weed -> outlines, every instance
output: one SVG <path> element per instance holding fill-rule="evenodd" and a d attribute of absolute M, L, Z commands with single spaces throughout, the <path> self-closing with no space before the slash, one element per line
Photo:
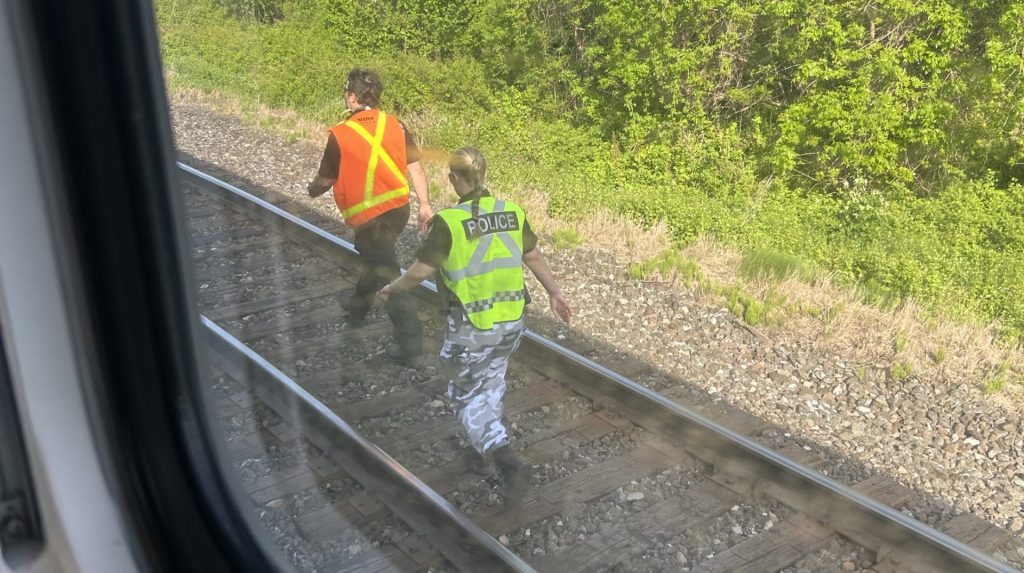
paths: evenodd
<path fill-rule="evenodd" d="M 768 276 L 781 280 L 790 276 L 794 276 L 805 282 L 812 282 L 817 274 L 812 266 L 796 256 L 767 249 L 761 249 L 744 255 L 740 264 L 740 272 L 747 277 L 753 279 Z"/>
<path fill-rule="evenodd" d="M 745 322 L 753 326 L 759 325 L 765 321 L 769 308 L 767 304 L 754 300 L 750 300 L 746 306 L 742 315 Z"/>
<path fill-rule="evenodd" d="M 631 264 L 627 270 L 627 275 L 634 280 L 646 279 L 656 271 L 664 278 L 678 277 L 688 284 L 695 284 L 706 286 L 703 275 L 697 263 L 683 256 L 674 250 L 667 250 L 657 257 L 638 263 Z M 713 293 L 714 287 L 710 286 Z"/>
<path fill-rule="evenodd" d="M 873 305 L 884 310 L 892 308 L 900 302 L 901 297 L 890 288 L 883 285 L 873 278 L 870 278 L 860 284 L 860 288 L 861 298 L 864 303 Z"/>
<path fill-rule="evenodd" d="M 651 273 L 653 267 L 644 263 L 631 263 L 627 269 L 627 276 L 632 280 L 645 280 Z"/>
<path fill-rule="evenodd" d="M 583 243 L 583 239 L 579 232 L 574 228 L 570 227 L 556 229 L 552 234 L 552 239 L 556 249 L 572 249 L 577 247 Z"/>
<path fill-rule="evenodd" d="M 838 316 L 838 315 L 844 311 L 846 307 L 846 303 L 842 301 L 839 301 L 828 308 L 823 315 L 823 319 L 826 324 L 831 324 Z"/>
<path fill-rule="evenodd" d="M 986 395 L 991 395 L 1002 391 L 1006 385 L 1006 377 L 1003 375 L 998 375 L 985 381 L 983 385 L 983 393 Z"/>
<path fill-rule="evenodd" d="M 893 346 L 896 353 L 903 353 L 907 348 L 908 344 L 907 333 L 903 330 L 899 330 L 896 334 L 894 340 Z"/>
<path fill-rule="evenodd" d="M 890 370 L 893 381 L 900 382 L 908 378 L 912 374 L 913 368 L 912 364 L 908 361 L 901 361 L 892 365 Z"/>
<path fill-rule="evenodd" d="M 948 353 L 945 347 L 939 347 L 934 350 L 931 356 L 935 364 L 941 364 L 947 357 Z"/>

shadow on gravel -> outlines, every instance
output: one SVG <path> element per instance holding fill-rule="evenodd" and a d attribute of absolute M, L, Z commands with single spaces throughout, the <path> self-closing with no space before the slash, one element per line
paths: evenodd
<path fill-rule="evenodd" d="M 538 316 L 536 312 L 528 314 L 527 327 L 586 357 L 671 399 L 694 412 L 702 413 L 727 426 L 738 419 L 743 426 L 731 428 L 772 449 L 798 454 L 799 461 L 812 464 L 818 471 L 848 486 L 853 486 L 871 477 L 884 476 L 900 481 L 896 468 L 870 467 L 841 453 L 833 448 L 808 439 L 796 431 L 766 423 L 751 423 L 750 415 L 700 386 L 653 367 L 632 355 L 598 340 L 580 337 L 545 316 Z M 958 514 L 949 499 L 919 491 L 908 494 L 910 501 L 896 508 L 940 530 L 949 525 L 955 538 L 966 536 L 977 543 L 978 549 L 990 554 L 1004 555 L 1019 567 L 1024 558 L 1024 553 L 1017 550 L 1022 544 L 1020 539 L 996 529 L 986 530 L 984 525 L 971 524 L 965 519 L 952 519 Z M 262 187 L 245 178 L 183 153 L 180 161 L 263 198 L 347 240 L 351 240 L 351 234 L 340 220 L 340 216 L 326 217 L 305 206 L 300 197 L 290 197 Z M 420 239 L 414 228 L 408 226 L 399 241 L 400 260 L 406 268 Z M 816 557 L 818 563 L 826 563 L 833 557 L 842 562 L 841 556 L 828 553 L 830 547 L 824 547 L 824 554 Z M 521 361 L 514 361 L 510 375 L 526 367 Z M 535 306 L 544 305 L 543 297 L 535 295 Z M 870 563 L 855 563 L 858 569 L 874 565 Z M 741 325 L 733 325 L 738 330 L 750 330 Z M 878 436 L 879 441 L 887 440 L 885 436 Z M 754 433 L 746 432 L 750 428 L 755 428 Z"/>

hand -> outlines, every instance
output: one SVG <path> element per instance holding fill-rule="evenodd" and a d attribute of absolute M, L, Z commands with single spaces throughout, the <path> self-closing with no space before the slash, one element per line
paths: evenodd
<path fill-rule="evenodd" d="M 424 203 L 420 203 L 418 211 L 418 224 L 420 232 L 424 236 L 428 230 L 428 224 L 433 216 L 433 212 L 429 204 Z"/>
<path fill-rule="evenodd" d="M 387 302 L 392 294 L 395 292 L 392 287 L 390 283 L 380 289 L 377 293 L 377 295 L 382 301 Z"/>
<path fill-rule="evenodd" d="M 561 292 L 556 294 L 550 295 L 550 307 L 556 316 L 568 325 L 574 313 Z"/>

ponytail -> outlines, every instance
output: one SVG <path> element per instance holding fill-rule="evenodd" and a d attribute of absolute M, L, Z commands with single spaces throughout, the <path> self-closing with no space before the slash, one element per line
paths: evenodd
<path fill-rule="evenodd" d="M 480 201 L 481 195 L 484 190 L 485 189 L 481 188 L 473 192 L 475 195 L 471 203 L 471 216 L 474 224 L 472 227 L 472 231 L 469 238 L 472 239 L 477 239 L 483 235 L 481 228 L 478 222 Z"/>
<path fill-rule="evenodd" d="M 474 195 L 471 205 L 471 215 L 474 223 L 478 222 L 480 197 L 482 193 L 486 192 L 486 171 L 487 167 L 486 160 L 481 152 L 473 147 L 464 147 L 454 152 L 449 161 L 449 168 L 461 179 L 472 185 Z M 474 224 L 470 239 L 478 239 L 482 234 L 479 224 Z"/>

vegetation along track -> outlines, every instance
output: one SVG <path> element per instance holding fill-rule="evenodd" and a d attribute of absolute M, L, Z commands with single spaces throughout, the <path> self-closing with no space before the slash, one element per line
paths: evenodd
<path fill-rule="evenodd" d="M 849 489 L 807 468 L 817 461 L 800 448 L 777 453 L 749 439 L 768 425 L 742 412 L 716 407 L 695 413 L 528 331 L 511 372 L 505 410 L 518 454 L 533 468 L 531 489 L 520 499 L 505 500 L 495 478 L 481 478 L 463 468 L 455 419 L 445 410 L 440 379 L 432 367 L 416 372 L 388 362 L 382 350 L 391 327 L 379 313 L 365 327 L 348 328 L 339 302 L 347 296 L 358 261 L 347 243 L 276 207 L 185 166 L 181 166 L 200 304 L 209 337 L 219 412 L 246 489 L 275 538 L 295 565 L 310 571 L 512 570 L 569 571 L 766 571 L 795 570 L 825 547 L 848 548 L 842 570 L 905 571 L 1014 571 L 973 548 L 895 511 L 912 493 L 884 477 L 872 477 Z M 948 531 L 982 549 L 1005 540 L 1004 532 L 968 515 L 947 524 Z M 435 305 L 424 304 L 420 314 L 433 350 L 439 346 L 441 320 Z M 435 300 L 429 285 L 418 292 L 425 301 Z"/>

